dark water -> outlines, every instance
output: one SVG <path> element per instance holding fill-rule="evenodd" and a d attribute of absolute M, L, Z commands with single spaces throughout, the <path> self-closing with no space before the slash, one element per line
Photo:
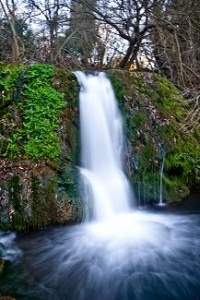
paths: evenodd
<path fill-rule="evenodd" d="M 7 295 L 14 296 L 18 299 L 35 300 L 125 300 L 200 300 L 200 214 L 171 214 L 140 212 L 120 216 L 103 224 L 94 224 L 55 228 L 26 235 L 17 238 L 16 243 L 21 253 L 9 245 L 13 252 L 13 262 L 6 267 L 6 272 L 0 278 L 0 295 Z"/>

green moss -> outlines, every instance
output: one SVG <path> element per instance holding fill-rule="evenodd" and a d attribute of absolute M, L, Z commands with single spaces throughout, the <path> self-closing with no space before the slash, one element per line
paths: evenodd
<path fill-rule="evenodd" d="M 135 113 L 132 119 L 133 125 L 133 127 L 138 128 L 140 128 L 147 120 L 146 115 L 142 112 L 137 112 L 139 113 Z"/>
<path fill-rule="evenodd" d="M 170 82 L 165 78 L 157 74 L 145 73 L 132 73 L 112 71 L 112 82 L 118 81 L 121 82 L 113 85 L 117 94 L 122 90 L 123 96 L 119 94 L 122 100 L 123 111 L 125 114 L 125 119 L 129 142 L 129 162 L 133 171 L 133 180 L 137 186 L 141 186 L 141 195 L 143 186 L 145 190 L 145 196 L 149 199 L 153 199 L 153 194 L 157 194 L 158 199 L 160 171 L 164 151 L 165 155 L 164 180 L 163 184 L 164 192 L 164 198 L 168 201 L 178 201 L 189 193 L 189 189 L 195 184 L 200 184 L 200 177 L 199 173 L 200 167 L 199 152 L 200 154 L 199 141 L 200 130 L 195 130 L 190 134 L 183 134 L 181 128 L 188 113 L 189 107 L 179 90 Z M 120 83 L 125 87 L 120 90 Z M 154 191 L 156 186 L 157 192 Z"/>
<path fill-rule="evenodd" d="M 168 117 L 172 120 L 180 121 L 184 118 L 185 118 L 187 110 L 187 105 L 186 100 L 182 97 L 180 92 L 170 81 L 165 78 L 164 78 L 159 75 L 154 75 L 154 85 L 153 83 L 154 92 L 153 103 L 159 108 L 161 113 L 166 117 Z"/>
<path fill-rule="evenodd" d="M 122 104 L 122 101 L 123 103 L 125 93 L 123 83 L 117 78 L 112 74 L 108 74 L 108 76 L 114 89 L 117 100 L 118 99 L 120 104 Z"/>
<path fill-rule="evenodd" d="M 64 98 L 67 104 L 67 108 L 68 107 L 72 109 L 76 109 L 77 108 L 78 92 L 79 87 L 78 86 L 76 76 L 71 72 L 65 69 L 56 69 L 55 72 L 53 80 L 53 86 L 54 86 L 56 90 L 58 90 L 64 94 Z"/>
<path fill-rule="evenodd" d="M 180 201 L 188 195 L 190 191 L 189 190 L 188 186 L 186 185 L 182 179 L 183 178 L 173 176 L 169 177 L 170 176 L 164 176 L 163 180 L 164 186 L 164 196 L 167 202 L 178 202 Z"/>

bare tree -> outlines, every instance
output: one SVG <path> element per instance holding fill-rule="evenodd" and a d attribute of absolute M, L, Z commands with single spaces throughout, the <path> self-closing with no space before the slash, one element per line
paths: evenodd
<path fill-rule="evenodd" d="M 7 0 L 4 2 L 1 0 L 0 0 L 0 4 L 1 6 L 7 21 L 10 27 L 10 30 L 12 34 L 12 62 L 15 63 L 20 61 L 20 40 L 16 30 L 16 17 L 15 13 L 16 9 L 16 4 L 14 0 L 11 1 Z"/>
<path fill-rule="evenodd" d="M 79 58 L 83 64 L 87 65 L 90 60 L 91 63 L 91 59 L 97 38 L 96 24 L 95 19 L 92 13 L 96 7 L 96 0 L 87 0 L 87 2 L 81 0 L 77 0 L 71 2 L 70 10 L 71 14 L 69 26 L 69 30 L 67 30 L 66 35 L 68 36 L 72 34 L 73 35 L 66 47 L 71 54 L 79 57 Z"/>
<path fill-rule="evenodd" d="M 114 34 L 126 44 L 126 50 L 120 62 L 119 66 L 122 68 L 128 67 L 136 61 L 141 45 L 144 40 L 148 38 L 149 33 L 154 26 L 151 16 L 154 8 L 157 4 L 159 0 L 112 0 L 114 1 L 98 0 L 98 6 L 93 11 L 98 21 L 104 23 L 108 24 L 112 29 Z"/>
<path fill-rule="evenodd" d="M 200 2 L 197 0 L 176 0 L 172 1 L 168 1 L 164 9 L 161 7 L 155 11 L 154 20 L 155 28 L 153 32 L 152 39 L 154 47 L 154 52 L 158 69 L 162 71 L 166 75 L 177 85 L 181 88 L 191 88 L 199 86 L 200 74 L 199 76 L 200 68 L 200 34 L 199 36 L 200 28 Z"/>
<path fill-rule="evenodd" d="M 37 23 L 41 26 L 43 31 L 47 30 L 47 33 L 45 35 L 49 43 L 47 53 L 49 57 L 46 58 L 52 63 L 56 62 L 55 61 L 55 57 L 57 57 L 57 50 L 59 46 L 59 35 L 60 31 L 65 24 L 66 27 L 67 19 L 67 14 L 69 10 L 69 5 L 68 1 L 60 0 L 46 0 L 42 1 L 30 0 L 24 0 L 28 4 L 29 10 L 31 10 L 33 20 L 37 20 Z"/>

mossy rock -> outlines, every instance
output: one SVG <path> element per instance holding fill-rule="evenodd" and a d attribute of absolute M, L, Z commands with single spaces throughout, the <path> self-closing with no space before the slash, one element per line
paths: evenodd
<path fill-rule="evenodd" d="M 200 162 L 199 155 L 200 151 L 199 138 L 200 130 L 195 129 L 187 135 L 183 133 L 182 128 L 190 107 L 186 99 L 182 96 L 180 91 L 168 80 L 158 74 L 150 73 L 130 72 L 115 70 L 110 72 L 110 76 L 116 95 L 119 100 L 119 105 L 122 109 L 125 121 L 125 126 L 129 142 L 128 153 L 129 170 L 131 170 L 132 179 L 136 186 L 141 186 L 141 192 L 145 190 L 147 201 L 158 201 L 159 197 L 160 172 L 164 154 L 165 158 L 164 165 L 163 196 L 167 202 L 173 202 L 180 201 L 189 194 L 194 185 L 200 185 Z M 157 191 L 155 193 L 155 185 Z"/>

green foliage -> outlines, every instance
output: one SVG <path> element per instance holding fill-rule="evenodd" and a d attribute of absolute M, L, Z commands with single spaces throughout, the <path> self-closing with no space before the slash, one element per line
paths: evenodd
<path fill-rule="evenodd" d="M 34 80 L 34 86 L 35 84 L 37 85 L 50 84 L 53 76 L 55 72 L 55 68 L 51 65 L 45 64 L 33 64 L 33 65 L 29 67 L 26 73 L 27 84 Z"/>
<path fill-rule="evenodd" d="M 28 158 L 37 159 L 43 158 L 56 160 L 60 155 L 60 145 L 58 133 L 59 123 L 59 116 L 64 105 L 63 94 L 55 90 L 52 86 L 51 80 L 54 74 L 54 68 L 48 65 L 36 64 L 27 69 L 25 76 L 25 83 L 22 94 L 22 98 L 18 105 L 22 115 L 23 124 L 22 128 L 20 128 L 12 135 L 9 147 L 8 148 L 8 155 L 11 157 L 16 157 L 20 155 L 24 156 Z"/>
<path fill-rule="evenodd" d="M 24 134 L 26 141 L 24 147 L 25 153 L 28 157 L 37 158 L 47 158 L 52 159 L 60 156 L 60 150 L 59 139 L 56 131 L 59 125 L 58 120 L 60 111 L 64 106 L 63 102 L 63 98 L 61 94 L 53 89 L 52 87 L 46 84 L 34 83 L 30 86 L 24 91 L 24 96 L 26 100 L 23 105 L 24 123 Z"/>

